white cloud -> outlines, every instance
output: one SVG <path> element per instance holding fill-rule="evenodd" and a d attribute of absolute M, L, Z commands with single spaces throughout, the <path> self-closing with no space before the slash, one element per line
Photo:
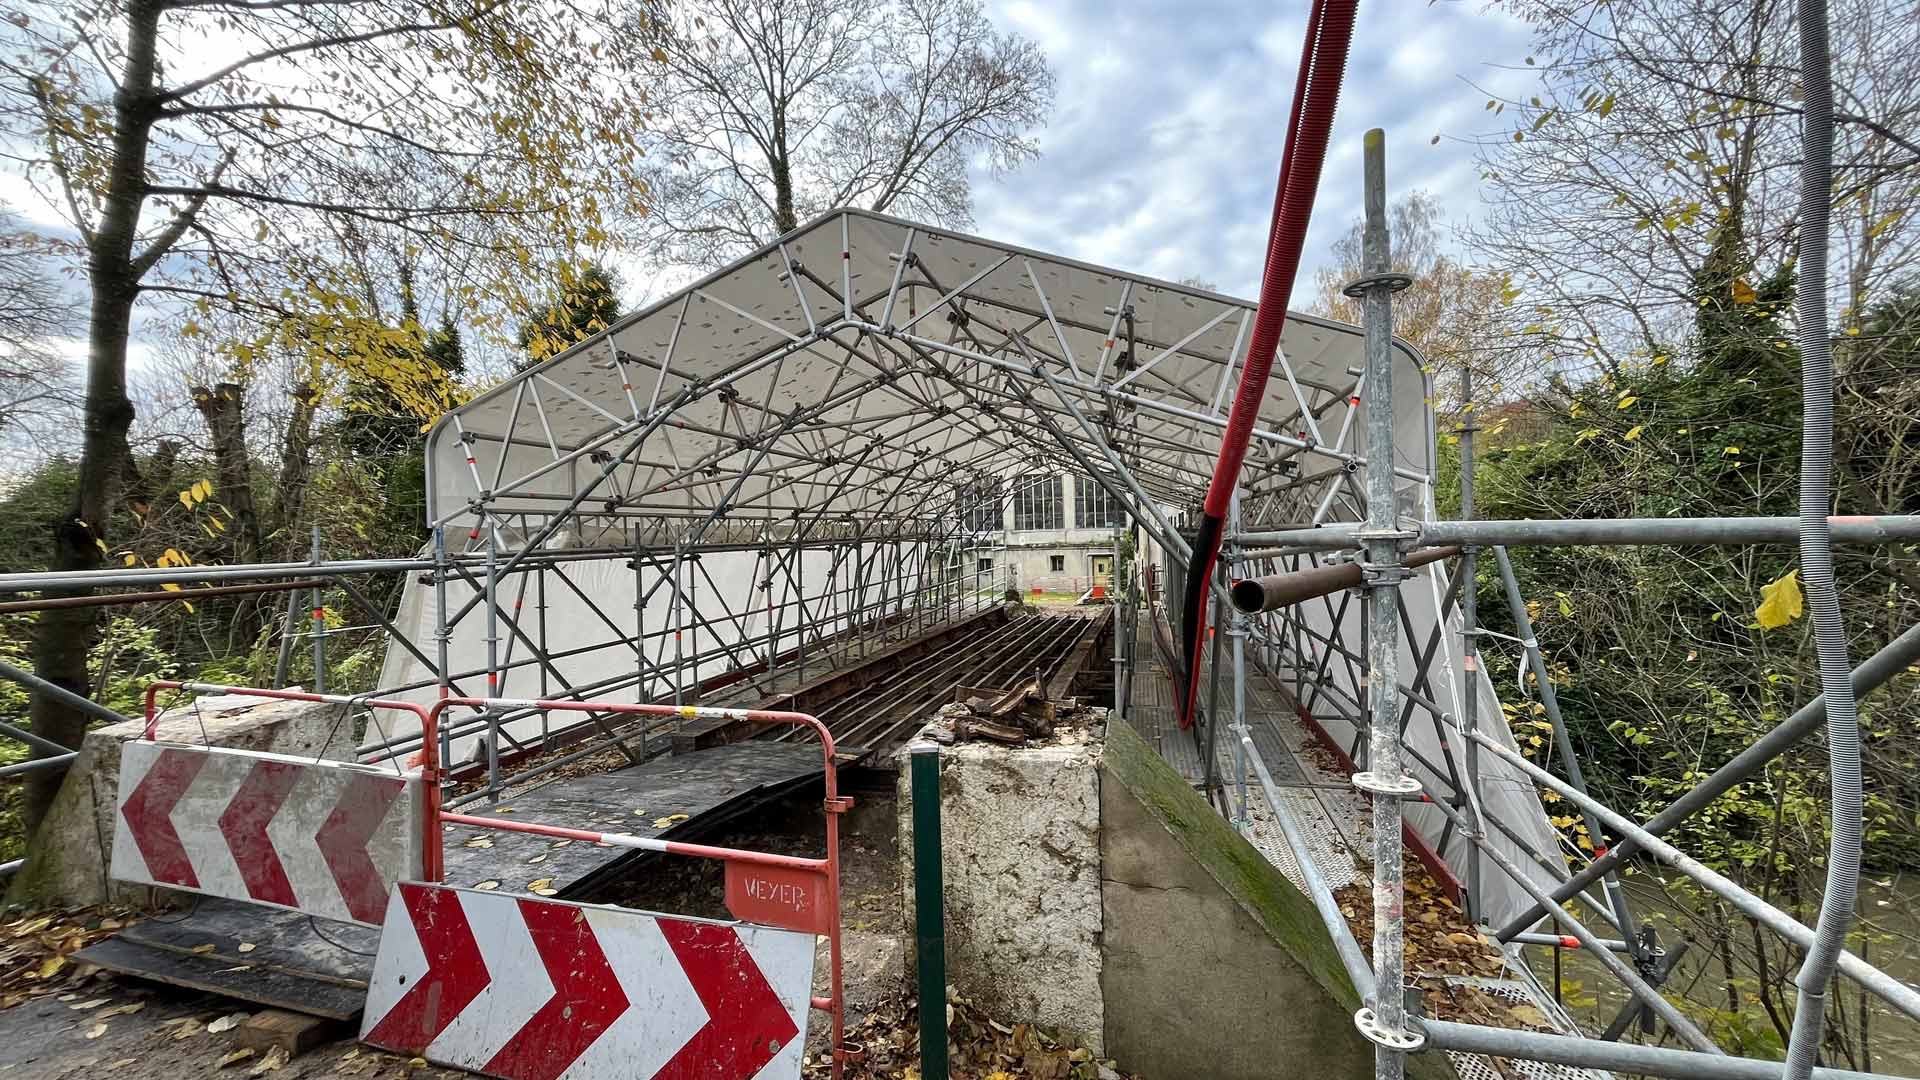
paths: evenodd
<path fill-rule="evenodd" d="M 1060 80 L 1055 115 L 1039 137 L 1044 156 L 1005 178 L 975 177 L 976 231 L 985 236 L 1167 278 L 1198 275 L 1242 296 L 1255 295 L 1308 5 L 1219 0 L 1121 7 L 1096 0 L 1012 1 L 994 5 L 996 22 L 1044 46 Z M 1502 70 L 1526 55 L 1526 27 L 1505 14 L 1456 4 L 1363 4 L 1302 266 L 1303 282 L 1360 210 L 1359 133 L 1377 125 L 1389 133 L 1389 183 L 1395 192 L 1426 188 L 1463 221 L 1478 209 L 1477 176 L 1468 146 L 1448 138 L 1430 146 L 1432 135 L 1469 135 L 1480 129 L 1483 97 L 1468 81 L 1508 86 L 1528 75 Z"/>

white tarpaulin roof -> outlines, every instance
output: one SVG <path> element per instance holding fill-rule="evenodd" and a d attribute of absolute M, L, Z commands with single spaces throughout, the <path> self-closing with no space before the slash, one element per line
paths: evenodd
<path fill-rule="evenodd" d="M 1197 506 L 1210 474 L 1255 308 L 1251 302 L 852 209 L 830 213 L 456 409 L 430 435 L 428 511 L 456 549 L 481 545 L 479 525 L 492 524 L 507 552 L 534 540 L 549 548 L 747 545 L 794 540 L 954 536 L 968 506 L 1020 471 L 1072 469 L 1134 479 L 1152 504 L 1177 511 Z M 1243 522 L 1248 526 L 1363 520 L 1364 456 L 1358 420 L 1363 339 L 1358 328 L 1290 313 L 1241 480 Z M 1449 568 L 1440 563 L 1418 570 L 1400 591 L 1414 635 L 1402 643 L 1402 673 L 1458 716 L 1461 705 L 1455 616 L 1441 616 Z M 1412 348 L 1396 343 L 1395 467 L 1403 516 L 1432 517 L 1434 445 L 1430 379 Z M 1350 713 L 1364 697 L 1360 606 L 1312 602 L 1286 616 L 1341 645 L 1311 644 L 1289 662 L 1313 672 Z M 1551 882 L 1534 858 L 1557 859 L 1555 838 L 1530 783 L 1496 759 L 1482 757 L 1479 798 L 1523 840 L 1495 836 L 1516 862 Z M 573 592 L 548 590 L 544 619 L 574 635 L 618 635 Z M 1463 865 L 1470 843 L 1431 806 L 1412 806 L 1408 817 L 1453 866 Z M 586 686 L 633 666 L 633 652 L 612 647 L 565 660 L 568 683 Z M 632 611 L 638 575 L 611 568 L 591 574 L 591 594 L 609 611 Z M 485 663 L 485 627 L 468 618 L 449 631 L 455 671 Z M 426 589 L 410 581 L 400 620 L 420 641 L 432 635 L 436 609 Z M 1495 921 L 1519 911 L 1529 898 L 1490 870 L 1485 910 Z M 1407 727 L 1407 745 L 1428 763 L 1448 760 L 1439 731 L 1424 721 Z M 432 673 L 398 650 L 389 654 L 384 686 L 419 681 Z M 1478 674 L 1481 729 L 1507 732 L 1493 688 Z M 1437 799 L 1453 789 L 1450 779 L 1416 762 L 1413 768 Z M 470 609 L 473 586 L 455 582 L 450 603 Z M 1350 720 L 1322 718 L 1337 739 L 1353 735 Z M 1437 621 L 1449 628 L 1429 650 Z"/>

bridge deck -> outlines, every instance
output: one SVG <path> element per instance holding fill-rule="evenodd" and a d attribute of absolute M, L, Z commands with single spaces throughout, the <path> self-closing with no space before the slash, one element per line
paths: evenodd
<path fill-rule="evenodd" d="M 801 667 L 742 680 L 709 698 L 725 705 L 807 709 L 828 722 L 846 761 L 867 758 L 912 733 L 959 684 L 1003 689 L 1071 665 L 1073 651 L 1104 626 L 1105 611 L 1013 619 L 973 617 L 933 626 L 887 626 L 875 640 L 837 654 L 824 650 Z M 143 921 L 78 955 L 107 969 L 341 1020 L 359 1013 L 379 934 L 374 930 L 235 901 L 200 898 L 181 917 Z M 783 742 L 772 729 L 764 737 L 714 743 L 678 736 L 656 740 L 654 749 L 675 748 L 634 765 L 602 772 L 547 773 L 523 786 L 508 785 L 499 799 L 458 807 L 465 813 L 588 830 L 692 841 L 818 780 L 822 753 L 811 737 Z M 550 888 L 562 899 L 590 899 L 648 857 L 648 853 L 519 833 L 446 825 L 443 837 L 447 882 L 522 894 Z"/>

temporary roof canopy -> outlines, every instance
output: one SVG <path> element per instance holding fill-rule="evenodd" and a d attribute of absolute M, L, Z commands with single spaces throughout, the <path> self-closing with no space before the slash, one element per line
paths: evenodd
<path fill-rule="evenodd" d="M 1254 307 L 1247 301 L 851 209 L 831 213 L 460 407 L 430 437 L 430 517 L 437 523 L 469 522 L 480 505 L 503 517 L 540 517 L 577 503 L 581 515 L 639 519 L 665 539 L 731 536 L 776 522 L 809 530 L 851 520 L 922 528 L 996 477 L 1028 467 L 1111 467 L 1103 441 L 1154 501 L 1179 508 L 1197 501 L 1209 473 Z M 1250 512 L 1268 520 L 1308 520 L 1322 492 L 1298 480 L 1337 474 L 1360 457 L 1352 415 L 1363 346 L 1358 329 L 1295 313 L 1290 318 L 1244 476 Z M 1431 431 L 1419 358 L 1402 343 L 1399 472 L 1409 489 L 1424 484 L 1431 470 Z M 1342 487 L 1326 514 L 1339 521 L 1352 490 Z"/>
<path fill-rule="evenodd" d="M 834 211 L 461 406 L 434 428 L 428 446 L 428 514 L 457 547 L 714 550 L 809 542 L 895 543 L 959 537 L 982 500 L 1001 498 L 1004 478 L 1035 469 L 1091 473 L 1149 533 L 1177 551 L 1178 513 L 1197 506 L 1210 474 L 1255 308 L 1250 302 L 859 210 Z M 1363 339 L 1358 328 L 1290 312 L 1241 480 L 1243 523 L 1272 525 L 1363 520 L 1366 460 L 1359 441 Z M 1339 741 L 1355 738 L 1366 694 L 1360 605 L 1326 599 L 1279 612 L 1264 639 L 1315 688 L 1305 706 Z M 1496 759 L 1481 758 L 1478 791 L 1465 791 L 1437 725 L 1410 725 L 1405 736 L 1427 792 L 1467 814 L 1482 804 L 1504 823 L 1493 841 L 1545 883 L 1557 844 L 1529 781 Z M 1439 562 L 1418 570 L 1399 590 L 1406 617 L 1401 670 L 1429 696 L 1463 710 L 1447 569 Z M 1395 471 L 1400 515 L 1431 518 L 1434 451 L 1431 381 L 1411 346 L 1395 341 Z M 659 629 L 662 604 L 645 605 L 635 574 L 580 564 L 587 586 L 546 594 L 542 623 L 574 636 L 622 635 L 587 597 Z M 634 657 L 587 643 L 552 670 L 573 685 L 597 686 Z M 1408 820 L 1456 867 L 1474 855 L 1470 840 L 1431 805 L 1412 804 Z M 446 631 L 456 671 L 485 661 L 493 640 L 471 619 Z M 418 641 L 433 633 L 439 601 L 414 580 L 397 621 Z M 1483 911 L 1498 921 L 1530 898 L 1491 872 Z M 712 583 L 744 611 L 763 563 L 746 558 L 740 571 Z M 421 657 L 390 653 L 384 685 L 431 685 Z M 1507 732 L 1492 686 L 1477 672 L 1481 729 Z M 476 600 L 469 582 L 448 603 L 469 611 Z"/>

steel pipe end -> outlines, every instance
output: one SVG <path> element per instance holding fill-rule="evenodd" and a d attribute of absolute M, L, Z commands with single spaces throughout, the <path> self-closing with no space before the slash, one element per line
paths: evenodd
<path fill-rule="evenodd" d="M 1230 597 L 1235 608 L 1242 613 L 1257 614 L 1265 611 L 1265 590 L 1259 579 L 1248 578 L 1235 581 L 1230 588 Z"/>

